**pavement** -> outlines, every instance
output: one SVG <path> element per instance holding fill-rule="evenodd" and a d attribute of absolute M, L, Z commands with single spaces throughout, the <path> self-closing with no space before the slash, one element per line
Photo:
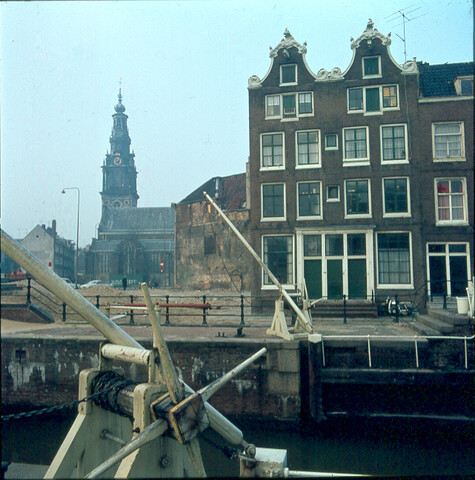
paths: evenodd
<path fill-rule="evenodd" d="M 257 316 L 247 320 L 242 330 L 243 336 L 238 336 L 239 319 L 234 321 L 214 319 L 207 325 L 201 325 L 201 320 L 194 323 L 166 326 L 161 325 L 166 340 L 181 340 L 200 341 L 213 339 L 214 341 L 275 340 L 280 341 L 280 337 L 267 335 L 266 330 L 270 327 L 272 320 L 270 316 L 262 317 Z M 345 324 L 342 318 L 332 318 L 314 319 L 313 324 L 316 332 L 324 335 L 347 335 L 351 336 L 362 335 L 397 336 L 413 336 L 417 333 L 410 326 L 410 318 L 403 318 L 401 322 L 395 323 L 391 317 L 378 317 L 376 318 L 348 318 Z M 1 336 L 19 336 L 45 338 L 76 338 L 80 337 L 103 338 L 101 334 L 93 327 L 87 324 L 79 323 L 61 323 L 45 324 L 20 322 L 8 319 L 1 319 Z M 124 319 L 116 323 L 136 340 L 152 338 L 152 327 L 143 319 L 137 319 L 135 325 L 130 325 L 128 320 Z"/>

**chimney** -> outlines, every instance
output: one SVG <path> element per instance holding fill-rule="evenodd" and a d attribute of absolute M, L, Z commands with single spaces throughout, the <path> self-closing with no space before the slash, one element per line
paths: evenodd
<path fill-rule="evenodd" d="M 52 233 L 55 238 L 56 236 L 56 221 L 54 218 L 52 221 Z"/>

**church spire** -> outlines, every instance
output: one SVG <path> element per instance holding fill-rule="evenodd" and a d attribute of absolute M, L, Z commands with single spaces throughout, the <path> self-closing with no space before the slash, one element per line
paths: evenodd
<path fill-rule="evenodd" d="M 131 140 L 129 136 L 127 123 L 128 117 L 125 113 L 125 107 L 122 102 L 122 93 L 120 86 L 118 96 L 118 103 L 114 106 L 115 113 L 112 115 L 113 121 L 112 131 L 110 137 L 110 152 L 106 154 L 106 158 L 102 167 L 103 171 L 103 188 L 101 193 L 103 208 L 108 207 L 136 207 L 138 197 L 136 185 L 137 170 L 135 166 L 134 153 L 130 151 Z"/>

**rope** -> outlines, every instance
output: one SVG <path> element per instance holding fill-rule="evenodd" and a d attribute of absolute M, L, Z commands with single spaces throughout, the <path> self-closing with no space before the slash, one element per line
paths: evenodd
<path fill-rule="evenodd" d="M 201 438 L 211 445 L 222 452 L 227 458 L 232 459 L 237 458 L 240 452 L 240 451 L 232 447 L 230 447 L 223 445 L 218 444 L 212 440 L 208 438 L 207 438 L 203 435 Z"/>
<path fill-rule="evenodd" d="M 98 383 L 103 386 L 99 381 L 104 377 L 110 381 L 110 376 L 106 374 L 113 373 L 115 380 L 111 385 L 105 385 L 105 388 L 99 391 L 94 391 L 98 389 L 93 387 L 93 394 L 83 398 L 83 399 L 64 404 L 44 408 L 16 414 L 4 415 L 0 416 L 2 421 L 18 420 L 19 419 L 48 414 L 68 408 L 77 407 L 80 403 L 92 400 L 103 400 L 106 394 L 116 389 L 115 401 L 119 389 L 133 382 L 127 380 L 117 381 L 116 374 L 111 372 L 101 372 L 96 378 L 100 377 Z"/>

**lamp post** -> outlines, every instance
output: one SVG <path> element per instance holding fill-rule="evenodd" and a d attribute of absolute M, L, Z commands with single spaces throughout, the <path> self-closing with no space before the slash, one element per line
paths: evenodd
<path fill-rule="evenodd" d="M 78 284 L 78 262 L 79 240 L 79 230 L 80 208 L 80 191 L 78 187 L 67 187 L 62 189 L 61 193 L 64 194 L 66 193 L 66 190 L 76 190 L 77 192 L 77 239 L 76 243 L 75 262 L 75 287 L 77 290 Z"/>

